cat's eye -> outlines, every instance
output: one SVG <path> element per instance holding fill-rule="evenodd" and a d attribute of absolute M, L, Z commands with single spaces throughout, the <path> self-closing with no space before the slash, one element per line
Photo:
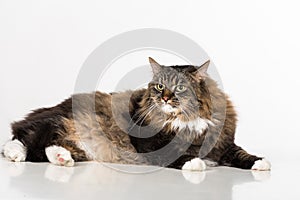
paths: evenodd
<path fill-rule="evenodd" d="M 155 89 L 161 92 L 164 88 L 164 85 L 162 84 L 156 84 L 155 87 Z"/>
<path fill-rule="evenodd" d="M 176 87 L 176 92 L 182 92 L 186 90 L 186 87 L 183 85 L 179 85 L 177 86 Z"/>

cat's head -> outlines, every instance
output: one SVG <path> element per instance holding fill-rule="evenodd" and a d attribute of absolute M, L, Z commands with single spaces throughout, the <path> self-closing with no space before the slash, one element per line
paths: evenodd
<path fill-rule="evenodd" d="M 178 118 L 183 121 L 187 121 L 192 120 L 199 117 L 199 110 L 202 105 L 201 98 L 203 91 L 201 87 L 208 76 L 207 71 L 209 64 L 209 60 L 200 66 L 185 65 L 179 66 L 165 66 L 161 65 L 151 58 L 149 58 L 153 73 L 153 77 L 152 81 L 148 85 L 148 90 L 150 94 L 150 98 L 157 108 L 167 115 L 174 118 Z"/>

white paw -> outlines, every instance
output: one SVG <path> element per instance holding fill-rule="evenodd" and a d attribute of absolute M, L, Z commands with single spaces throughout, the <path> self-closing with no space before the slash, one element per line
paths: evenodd
<path fill-rule="evenodd" d="M 53 146 L 48 147 L 45 149 L 48 160 L 52 163 L 56 165 L 65 166 L 69 167 L 74 166 L 74 160 L 72 159 L 70 151 L 69 151 L 62 147 L 53 145 Z"/>
<path fill-rule="evenodd" d="M 255 161 L 255 162 L 251 169 L 253 170 L 266 171 L 271 169 L 271 165 L 269 161 L 265 159 L 261 159 L 263 160 L 259 160 Z"/>
<path fill-rule="evenodd" d="M 206 165 L 204 161 L 199 158 L 195 158 L 190 161 L 188 161 L 183 165 L 182 170 L 197 171 L 204 171 L 206 169 Z"/>
<path fill-rule="evenodd" d="M 5 157 L 12 161 L 17 162 L 25 161 L 26 157 L 26 149 L 24 145 L 18 140 L 8 141 L 4 146 L 3 153 Z"/>

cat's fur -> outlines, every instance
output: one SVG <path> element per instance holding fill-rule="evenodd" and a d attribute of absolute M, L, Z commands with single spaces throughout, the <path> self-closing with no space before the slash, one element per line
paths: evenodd
<path fill-rule="evenodd" d="M 181 66 L 162 66 L 150 58 L 150 62 L 154 76 L 147 89 L 109 94 L 98 92 L 87 94 L 76 94 L 55 107 L 39 109 L 30 114 L 23 120 L 12 124 L 13 140 L 18 140 L 23 144 L 26 150 L 26 161 L 39 162 L 51 160 L 44 150 L 48 147 L 64 148 L 71 153 L 72 158 L 76 161 L 82 161 L 95 160 L 114 163 L 147 164 L 165 166 L 180 169 L 189 161 L 198 157 L 216 162 L 220 165 L 224 165 L 246 169 L 251 169 L 262 158 L 251 155 L 234 143 L 234 138 L 236 126 L 236 113 L 229 99 L 217 86 L 216 82 L 207 75 L 208 62 L 197 68 L 191 65 Z"/>

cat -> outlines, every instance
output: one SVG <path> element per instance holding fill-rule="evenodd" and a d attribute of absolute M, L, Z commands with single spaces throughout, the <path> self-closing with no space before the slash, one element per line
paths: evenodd
<path fill-rule="evenodd" d="M 249 154 L 234 143 L 237 116 L 229 97 L 219 88 L 216 82 L 208 74 L 209 60 L 200 66 L 185 65 L 163 66 L 150 57 L 149 60 L 153 74 L 153 78 L 147 88 L 107 94 L 99 91 L 81 94 L 75 94 L 61 103 L 54 107 L 37 109 L 31 113 L 23 120 L 12 123 L 12 140 L 5 144 L 3 152 L 4 156 L 12 161 L 50 162 L 56 165 L 73 166 L 75 162 L 97 160 L 97 161 L 114 163 L 155 165 L 177 169 L 201 171 L 206 169 L 206 165 L 213 166 L 222 165 L 245 169 L 262 170 L 270 170 L 271 165 L 266 159 Z"/>

